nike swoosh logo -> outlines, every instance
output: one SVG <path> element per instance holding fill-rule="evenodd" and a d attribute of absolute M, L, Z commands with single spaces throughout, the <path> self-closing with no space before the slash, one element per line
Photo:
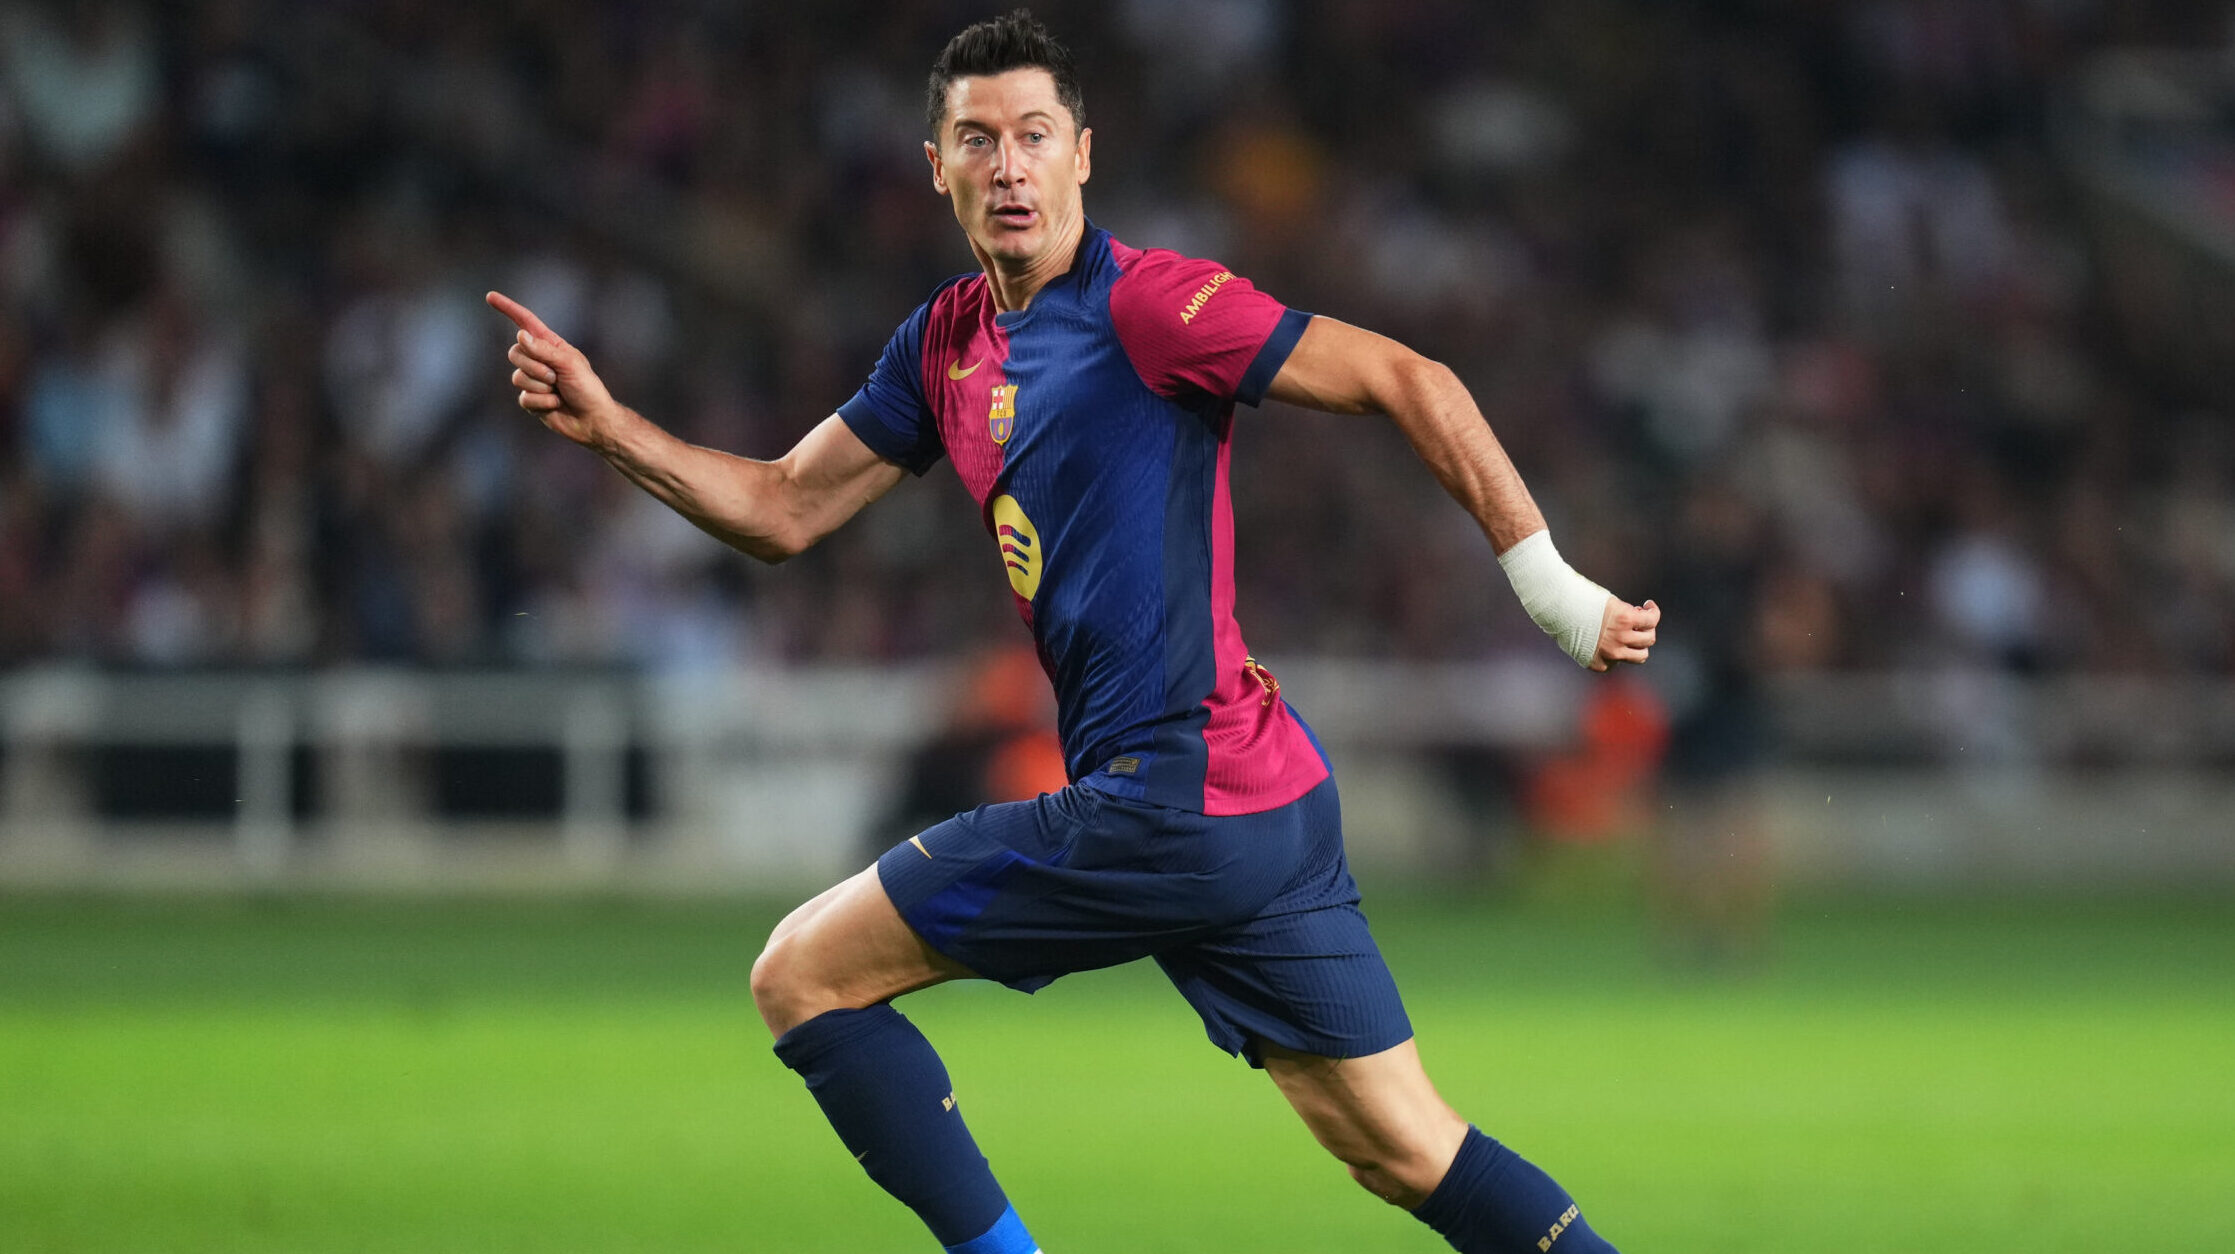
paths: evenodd
<path fill-rule="evenodd" d="M 928 860 L 934 857 L 924 845 L 919 836 L 911 836 L 909 839 L 924 855 Z"/>
<path fill-rule="evenodd" d="M 959 360 L 947 368 L 947 375 L 950 380 L 959 381 L 966 378 L 977 370 L 984 363 L 982 358 L 966 369 L 961 368 Z"/>

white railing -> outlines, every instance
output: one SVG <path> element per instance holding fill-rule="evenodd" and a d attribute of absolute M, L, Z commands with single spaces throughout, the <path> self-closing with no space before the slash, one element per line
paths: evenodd
<path fill-rule="evenodd" d="M 861 863 L 866 837 L 888 811 L 906 754 L 941 726 L 950 696 L 948 671 L 928 666 L 903 669 L 770 669 L 656 677 L 613 673 L 454 673 L 369 669 L 307 674 L 123 674 L 50 667 L 0 677 L 0 885 L 373 887 L 476 890 L 567 887 L 716 889 L 825 882 Z M 2084 679 L 2037 682 L 1966 673 L 1803 676 L 1765 685 L 1769 755 L 1742 783 L 1787 878 L 1837 883 L 2235 883 L 2235 686 L 2220 682 Z M 1514 836 L 1511 809 L 1483 810 L 1450 751 L 1488 751 L 1524 765 L 1568 744 L 1591 680 L 1563 663 L 1434 665 L 1324 660 L 1281 664 L 1281 678 L 1338 763 L 1352 854 L 1366 867 L 1425 873 L 1465 862 L 1480 845 Z M 117 748 L 203 748 L 231 766 L 231 805 L 202 816 L 129 817 L 103 811 L 95 762 Z M 480 749 L 536 750 L 556 777 L 549 811 L 462 817 L 437 803 L 444 753 Z M 1690 804 L 1674 782 L 1670 804 Z"/>

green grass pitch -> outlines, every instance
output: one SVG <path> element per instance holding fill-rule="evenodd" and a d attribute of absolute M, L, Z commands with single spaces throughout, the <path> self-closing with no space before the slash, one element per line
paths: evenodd
<path fill-rule="evenodd" d="M 853 1167 L 794 1078 L 775 1062 L 747 997 L 747 969 L 776 907 L 730 904 L 96 900 L 0 896 L 0 1248 L 15 1254 L 200 1251 L 901 1254 L 935 1249 L 920 1228 Z M 1664 961 L 1646 928 L 1620 913 L 1446 898 L 1368 901 L 1411 1006 L 1429 1067 L 1455 1105 L 1556 1173 L 1624 1251 L 1841 1252 L 2235 1250 L 2235 913 L 2222 903 L 1788 903 L 1761 960 L 1745 973 L 1709 974 Z M 903 1004 L 944 1052 L 979 1140 L 1049 1254 L 1351 1254 L 1445 1249 L 1430 1232 L 1367 1196 L 1315 1148 L 1263 1078 L 1214 1050 L 1151 966 L 1071 977 L 1032 999 L 982 985 L 938 989 Z"/>

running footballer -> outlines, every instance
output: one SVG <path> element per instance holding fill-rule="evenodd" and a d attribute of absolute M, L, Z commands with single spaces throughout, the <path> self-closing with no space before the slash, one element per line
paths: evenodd
<path fill-rule="evenodd" d="M 981 807 L 915 835 L 786 917 L 753 967 L 751 989 L 783 1063 L 800 1074 L 848 1150 L 876 1182 L 916 1212 L 943 1248 L 963 1254 L 1032 1254 L 1039 1248 L 972 1141 L 937 1053 L 891 1001 L 948 979 L 985 977 L 1030 993 L 1064 974 L 1152 956 L 1201 1017 L 1213 1043 L 1263 1068 L 1321 1142 L 1367 1187 L 1471 1254 L 1601 1254 L 1610 1250 L 1559 1184 L 1448 1108 L 1423 1071 L 1394 981 L 1368 930 L 1343 850 L 1336 786 L 1326 756 L 1274 677 L 1250 655 L 1235 621 L 1228 455 L 1234 408 L 1272 398 L 1325 411 L 1387 414 L 1485 534 L 1529 613 L 1580 665 L 1646 661 L 1660 610 L 1622 602 L 1566 566 L 1516 471 L 1453 372 L 1384 337 L 1287 307 L 1216 263 L 1123 244 L 1083 216 L 1093 143 L 1068 51 L 1023 12 L 966 28 L 940 54 L 928 82 L 929 174 L 966 234 L 980 269 L 944 283 L 900 325 L 861 390 L 778 461 L 761 462 L 683 443 L 613 399 L 581 354 L 513 300 L 488 296 L 520 329 L 509 354 L 520 405 L 721 540 L 770 563 L 800 553 L 899 482 L 946 459 L 982 510 L 991 571 L 1002 571 L 1054 687 L 1070 785 L 1031 801 Z"/>

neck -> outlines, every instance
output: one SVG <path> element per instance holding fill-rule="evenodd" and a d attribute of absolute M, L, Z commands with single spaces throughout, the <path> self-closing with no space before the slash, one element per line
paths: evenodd
<path fill-rule="evenodd" d="M 1055 245 L 1032 258 L 1012 261 L 992 256 L 973 239 L 971 245 L 989 282 L 996 309 L 1001 312 L 1016 312 L 1025 309 L 1036 294 L 1055 279 L 1069 272 L 1074 264 L 1083 238 L 1085 221 L 1082 211 L 1075 210 L 1069 220 L 1056 226 Z"/>

